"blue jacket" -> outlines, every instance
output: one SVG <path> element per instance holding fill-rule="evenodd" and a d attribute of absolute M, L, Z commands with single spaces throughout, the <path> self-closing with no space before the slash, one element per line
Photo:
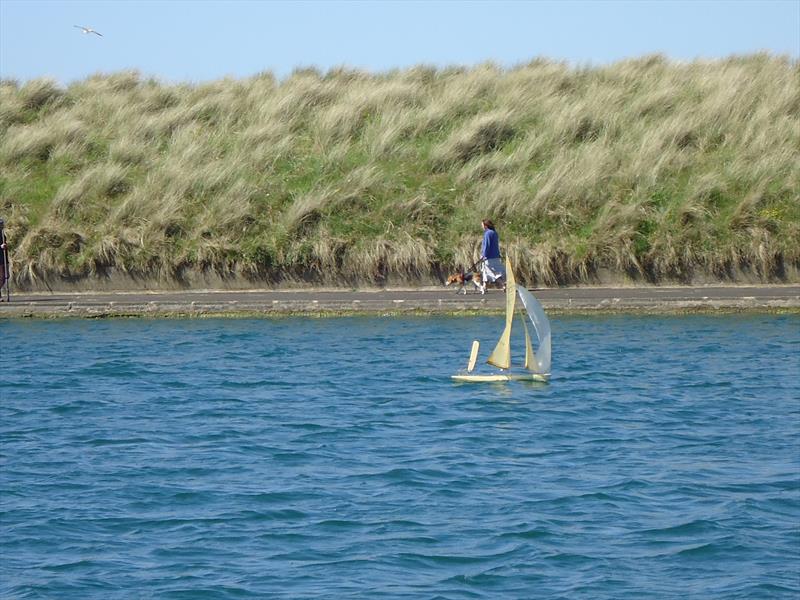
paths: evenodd
<path fill-rule="evenodd" d="M 499 241 L 499 237 L 495 230 L 485 229 L 481 251 L 481 256 L 487 258 L 487 259 L 500 258 Z"/>

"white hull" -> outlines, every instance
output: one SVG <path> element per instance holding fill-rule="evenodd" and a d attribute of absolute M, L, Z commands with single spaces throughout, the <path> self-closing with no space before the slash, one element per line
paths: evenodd
<path fill-rule="evenodd" d="M 497 374 L 487 375 L 466 374 L 462 375 L 452 375 L 451 377 L 454 381 L 465 382 L 497 382 L 520 381 L 530 381 L 547 382 L 549 379 L 549 375 L 533 374 Z"/>

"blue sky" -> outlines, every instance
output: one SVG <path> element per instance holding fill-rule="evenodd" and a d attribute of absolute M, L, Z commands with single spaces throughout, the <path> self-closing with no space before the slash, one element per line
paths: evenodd
<path fill-rule="evenodd" d="M 323 70 L 344 66 L 379 72 L 421 64 L 438 66 L 471 65 L 490 60 L 506 67 L 543 57 L 579 64 L 602 64 L 651 53 L 661 53 L 680 61 L 763 51 L 800 57 L 800 0 L 716 1 L 639 0 L 635 1 L 419 1 L 341 2 L 234 0 L 92 0 L 0 0 L 0 77 L 22 81 L 47 76 L 65 84 L 94 74 L 133 69 L 166 82 L 201 82 L 230 76 L 239 78 L 270 70 L 281 79 L 299 67 L 315 66 Z M 74 25 L 87 25 L 102 33 L 103 37 L 82 34 Z"/>

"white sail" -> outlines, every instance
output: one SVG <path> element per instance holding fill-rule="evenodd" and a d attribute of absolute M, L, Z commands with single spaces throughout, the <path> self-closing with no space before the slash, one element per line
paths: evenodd
<path fill-rule="evenodd" d="M 516 290 L 520 297 L 526 310 L 528 316 L 534 327 L 538 341 L 538 345 L 533 362 L 528 368 L 535 373 L 543 375 L 549 375 L 551 366 L 551 331 L 549 321 L 541 305 L 538 301 L 527 289 L 518 284 Z"/>

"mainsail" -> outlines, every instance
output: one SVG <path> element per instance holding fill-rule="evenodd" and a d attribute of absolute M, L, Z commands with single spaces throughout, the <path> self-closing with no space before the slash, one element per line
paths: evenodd
<path fill-rule="evenodd" d="M 516 296 L 516 282 L 508 258 L 506 258 L 506 322 L 504 330 L 495 348 L 486 362 L 502 369 L 508 369 L 510 366 L 510 339 Z"/>

